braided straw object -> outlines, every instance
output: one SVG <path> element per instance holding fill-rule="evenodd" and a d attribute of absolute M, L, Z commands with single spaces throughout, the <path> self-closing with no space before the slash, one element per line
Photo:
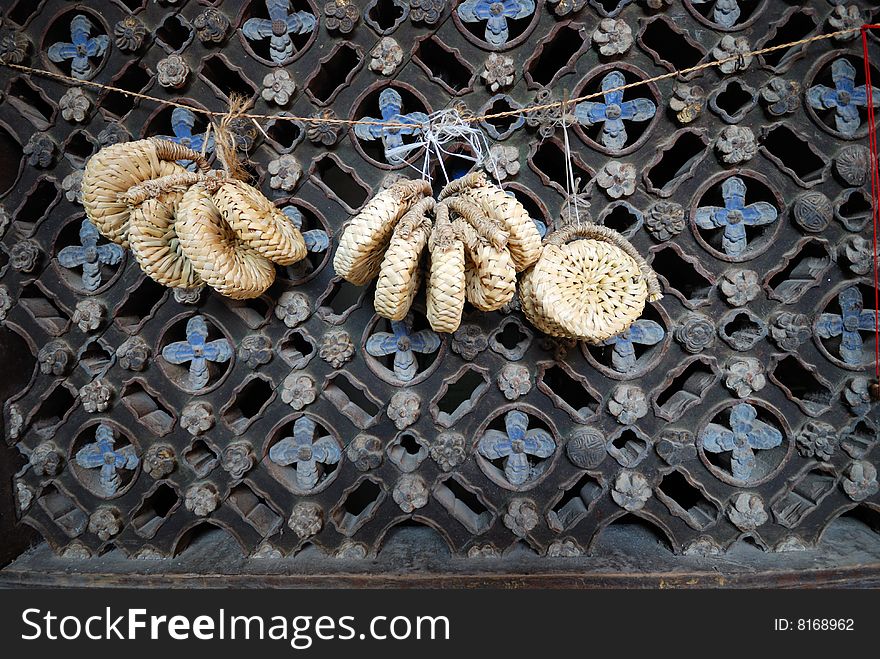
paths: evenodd
<path fill-rule="evenodd" d="M 201 280 L 187 257 L 183 253 L 175 229 L 175 216 L 177 207 L 184 193 L 176 190 L 162 193 L 155 197 L 147 199 L 141 204 L 131 207 L 128 235 L 129 245 L 137 262 L 145 273 L 154 280 L 163 285 L 176 288 L 191 288 L 199 285 Z"/>
<path fill-rule="evenodd" d="M 421 256 L 431 230 L 431 222 L 425 215 L 434 208 L 435 203 L 433 197 L 425 197 L 413 206 L 396 225 L 381 264 L 374 297 L 374 308 L 379 315 L 392 320 L 402 320 L 408 312 L 419 286 L 421 277 L 419 266 Z"/>
<path fill-rule="evenodd" d="M 438 203 L 435 208 L 435 225 L 428 242 L 431 258 L 429 275 L 426 287 L 427 306 L 426 313 L 430 325 L 435 332 L 453 332 L 459 328 L 465 300 L 465 262 L 464 245 L 456 236 L 449 218 L 449 210 L 445 203 Z"/>
<path fill-rule="evenodd" d="M 104 148 L 90 158 L 83 173 L 82 186 L 83 204 L 88 217 L 106 238 L 123 246 L 128 246 L 127 237 L 130 211 L 127 203 L 118 198 L 131 188 L 146 181 L 185 171 L 182 167 L 176 164 L 175 160 L 192 160 L 205 172 L 209 168 L 204 159 L 195 151 L 174 143 L 153 138 L 116 144 Z"/>
<path fill-rule="evenodd" d="M 451 210 L 464 219 L 474 228 L 479 236 L 490 243 L 497 249 L 501 250 L 507 247 L 509 235 L 503 228 L 501 224 L 487 217 L 481 208 L 465 197 L 457 195 L 446 198 L 445 202 Z"/>
<path fill-rule="evenodd" d="M 212 200 L 223 218 L 238 236 L 241 241 L 266 258 L 281 265 L 290 265 L 305 258 L 307 251 L 303 237 L 292 221 L 255 188 L 242 181 L 230 178 L 220 184 L 212 195 Z"/>
<path fill-rule="evenodd" d="M 392 234 L 395 225 L 412 206 L 431 192 L 430 184 L 423 180 L 400 180 L 374 196 L 362 210 L 347 225 L 340 238 L 333 262 L 336 274 L 356 285 L 364 285 L 378 275 L 384 253 Z"/>
<path fill-rule="evenodd" d="M 175 227 L 183 254 L 191 261 L 193 268 L 204 282 L 226 296 L 236 299 L 258 298 L 273 283 L 276 273 L 274 266 L 270 261 L 240 241 L 237 235 L 223 219 L 212 201 L 210 192 L 204 183 L 198 183 L 189 188 L 183 195 L 177 209 L 177 219 Z"/>
<path fill-rule="evenodd" d="M 466 260 L 465 264 L 466 294 L 467 300 L 478 309 L 484 311 L 495 311 L 511 300 L 516 291 L 516 274 L 510 254 L 506 248 L 499 249 L 483 239 L 469 223 L 462 219 L 456 219 L 452 224 L 456 235 L 465 246 Z"/>
<path fill-rule="evenodd" d="M 656 276 L 628 241 L 611 229 L 592 225 L 571 226 L 555 233 L 547 240 L 540 258 L 533 268 L 522 277 L 520 283 L 520 297 L 524 313 L 537 328 L 550 335 L 581 339 L 591 343 L 599 343 L 626 330 L 642 314 L 646 300 L 657 300 L 662 296 Z"/>

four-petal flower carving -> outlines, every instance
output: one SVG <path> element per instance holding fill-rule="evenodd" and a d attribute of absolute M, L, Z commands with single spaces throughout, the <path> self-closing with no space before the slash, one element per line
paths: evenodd
<path fill-rule="evenodd" d="M 856 69 L 849 61 L 843 58 L 838 58 L 832 65 L 832 77 L 834 88 L 823 85 L 815 85 L 808 90 L 807 97 L 809 104 L 815 109 L 835 109 L 835 124 L 839 132 L 848 137 L 852 137 L 861 125 L 861 119 L 858 107 L 866 107 L 869 101 L 865 85 L 855 86 Z M 872 93 L 871 104 L 876 107 L 880 104 L 880 90 L 874 89 Z"/>
<path fill-rule="evenodd" d="M 746 227 L 770 224 L 776 221 L 778 214 L 777 209 L 770 202 L 760 201 L 745 205 L 747 186 L 741 178 L 735 176 L 725 180 L 722 186 L 722 195 L 725 207 L 707 206 L 698 208 L 695 220 L 698 227 L 705 229 L 723 228 L 722 248 L 726 255 L 737 257 L 742 254 L 748 247 Z"/>
<path fill-rule="evenodd" d="M 289 0 L 266 0 L 266 5 L 269 15 L 268 19 L 256 17 L 248 19 L 241 28 L 242 32 L 247 39 L 254 41 L 270 38 L 270 59 L 278 65 L 294 55 L 295 47 L 290 35 L 295 34 L 304 34 L 310 32 L 315 28 L 316 22 L 315 16 L 305 11 L 296 11 L 289 14 L 290 6 Z"/>
<path fill-rule="evenodd" d="M 522 485 L 532 477 L 532 467 L 529 462 L 528 455 L 543 459 L 552 456 L 556 449 L 556 442 L 547 431 L 539 428 L 529 429 L 529 417 L 524 412 L 513 410 L 504 415 L 506 433 L 493 429 L 487 430 L 479 441 L 478 447 L 479 453 L 489 460 L 504 459 L 504 475 L 512 485 Z"/>
<path fill-rule="evenodd" d="M 204 316 L 198 315 L 188 321 L 186 327 L 186 340 L 172 343 L 165 346 L 162 351 L 163 358 L 170 363 L 175 364 L 190 363 L 189 370 L 189 384 L 192 389 L 201 389 L 208 384 L 210 376 L 208 362 L 219 363 L 229 361 L 233 353 L 233 349 L 228 339 L 222 338 L 207 342 L 208 328 Z"/>
<path fill-rule="evenodd" d="M 114 243 L 98 245 L 98 241 L 101 237 L 96 227 L 89 220 L 83 219 L 79 233 L 81 246 L 72 245 L 62 248 L 58 254 L 58 261 L 61 266 L 70 269 L 82 266 L 82 280 L 84 288 L 89 291 L 96 291 L 101 286 L 101 265 L 118 265 L 123 258 L 124 252 L 122 247 Z"/>
<path fill-rule="evenodd" d="M 214 136 L 204 133 L 193 134 L 193 130 L 196 120 L 195 114 L 187 108 L 178 107 L 172 112 L 171 121 L 173 136 L 158 136 L 162 139 L 176 143 L 189 148 L 197 152 L 205 151 L 206 154 L 214 151 Z M 196 167 L 194 161 L 182 160 L 177 163 L 191 171 L 195 171 Z M 204 145 L 207 138 L 207 146 Z"/>
<path fill-rule="evenodd" d="M 363 140 L 382 140 L 385 158 L 389 164 L 399 164 L 403 162 L 405 154 L 409 149 L 402 138 L 406 135 L 417 135 L 422 132 L 422 128 L 429 120 L 427 114 L 420 112 L 413 112 L 406 114 L 402 114 L 403 99 L 398 91 L 392 88 L 387 88 L 380 93 L 379 100 L 381 119 L 372 117 L 364 117 L 363 121 L 374 122 L 367 124 L 359 124 L 354 127 L 356 136 Z"/>
<path fill-rule="evenodd" d="M 71 42 L 58 42 L 49 47 L 47 53 L 50 60 L 57 63 L 67 60 L 71 60 L 71 75 L 75 78 L 83 80 L 91 79 L 95 72 L 89 58 L 102 56 L 108 48 L 110 40 L 108 35 L 90 36 L 94 26 L 90 20 L 83 14 L 78 14 L 71 20 Z"/>
<path fill-rule="evenodd" d="M 619 88 L 627 84 L 624 75 L 618 71 L 612 71 L 603 78 L 601 85 L 604 96 L 604 102 L 584 101 L 576 105 L 574 114 L 577 121 L 587 127 L 602 123 L 602 132 L 600 138 L 603 145 L 613 151 L 619 151 L 625 147 L 628 138 L 625 121 L 645 122 L 656 115 L 656 104 L 648 98 L 639 98 L 623 101 L 624 91 Z"/>
<path fill-rule="evenodd" d="M 366 344 L 366 350 L 372 357 L 381 357 L 394 354 L 393 370 L 396 378 L 404 382 L 410 382 L 416 375 L 418 371 L 418 362 L 414 353 L 430 354 L 435 352 L 439 349 L 441 342 L 439 335 L 430 329 L 425 329 L 412 333 L 412 316 L 408 317 L 402 321 L 391 321 L 392 333 L 386 332 L 378 332 L 370 336 Z"/>
<path fill-rule="evenodd" d="M 637 357 L 634 343 L 647 346 L 655 345 L 663 340 L 665 333 L 663 327 L 655 321 L 644 319 L 639 319 L 623 332 L 604 341 L 602 345 L 613 346 L 612 359 L 612 368 L 619 373 L 625 373 L 636 367 Z"/>
<path fill-rule="evenodd" d="M 731 472 L 734 478 L 741 481 L 748 481 L 757 465 L 755 450 L 768 450 L 780 445 L 782 441 L 782 432 L 770 425 L 757 419 L 757 410 L 749 403 L 741 403 L 734 406 L 730 414 L 729 428 L 715 423 L 710 423 L 702 433 L 701 438 L 704 450 L 714 453 L 731 452 Z"/>
<path fill-rule="evenodd" d="M 341 458 L 341 451 L 336 441 L 329 434 L 315 439 L 318 425 L 311 419 L 304 416 L 295 421 L 293 427 L 293 436 L 284 438 L 270 448 L 269 457 L 276 465 L 283 466 L 295 465 L 297 486 L 305 490 L 311 490 L 316 486 L 323 473 L 322 465 L 337 464 Z"/>
<path fill-rule="evenodd" d="M 508 20 L 516 20 L 525 18 L 532 15 L 536 8 L 535 0 L 466 0 L 457 7 L 458 17 L 465 22 L 479 22 L 486 21 L 485 40 L 495 46 L 502 46 L 508 41 L 509 35 Z"/>
<path fill-rule="evenodd" d="M 862 363 L 863 340 L 860 334 L 861 331 L 875 332 L 877 320 L 877 310 L 865 310 L 861 292 L 855 287 L 850 287 L 843 290 L 838 296 L 838 300 L 841 310 L 841 314 L 825 313 L 820 314 L 816 324 L 816 332 L 819 337 L 825 339 L 841 336 L 839 351 L 842 359 L 846 364 L 857 365 Z"/>
<path fill-rule="evenodd" d="M 107 496 L 115 495 L 121 483 L 121 478 L 118 472 L 122 469 L 132 470 L 136 468 L 139 462 L 134 447 L 130 445 L 115 450 L 115 433 L 111 427 L 103 423 L 98 425 L 95 434 L 95 442 L 86 445 L 77 452 L 75 460 L 78 465 L 87 469 L 100 469 L 100 484 L 103 491 Z"/>

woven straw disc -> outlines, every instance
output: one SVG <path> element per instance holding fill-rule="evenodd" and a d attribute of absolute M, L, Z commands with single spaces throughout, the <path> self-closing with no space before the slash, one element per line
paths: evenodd
<path fill-rule="evenodd" d="M 177 208 L 177 218 L 175 227 L 183 254 L 192 262 L 192 266 L 202 280 L 223 295 L 236 299 L 254 298 L 262 294 L 273 283 L 276 273 L 274 264 L 240 241 L 237 235 L 223 219 L 211 200 L 211 195 L 203 184 L 195 184 L 185 192 Z"/>
<path fill-rule="evenodd" d="M 83 174 L 82 185 L 82 199 L 87 216 L 106 238 L 123 246 L 128 247 L 127 237 L 130 211 L 126 204 L 118 200 L 118 195 L 127 192 L 131 187 L 152 179 L 187 171 L 173 162 L 161 160 L 157 154 L 156 141 L 145 139 L 137 141 L 115 144 L 102 149 L 88 160 Z"/>
<path fill-rule="evenodd" d="M 541 237 L 534 222 L 522 204 L 514 197 L 505 193 L 501 188 L 491 184 L 468 189 L 465 194 L 481 207 L 489 218 L 499 222 L 509 235 L 507 245 L 516 271 L 521 272 L 536 262 L 542 251 Z"/>
<path fill-rule="evenodd" d="M 333 263 L 336 274 L 356 285 L 365 285 L 379 274 L 384 252 L 389 242 L 395 225 L 410 208 L 430 191 L 430 185 L 425 181 L 401 180 L 375 195 L 359 213 L 348 223 L 340 237 Z"/>
<path fill-rule="evenodd" d="M 212 200 L 223 218 L 238 236 L 241 241 L 266 258 L 281 265 L 290 265 L 305 258 L 307 251 L 303 237 L 292 221 L 255 188 L 239 180 L 229 179 L 221 185 L 212 196 Z"/>
<path fill-rule="evenodd" d="M 201 281 L 191 262 L 183 253 L 174 227 L 176 208 L 184 193 L 175 191 L 162 194 L 156 198 L 148 199 L 140 205 L 131 208 L 129 227 L 129 245 L 142 270 L 155 281 L 163 285 L 176 288 L 190 288 L 200 285 Z"/>
<path fill-rule="evenodd" d="M 550 328 L 555 324 L 563 328 L 567 335 L 593 343 L 599 343 L 625 330 L 642 314 L 648 294 L 646 282 L 637 262 L 621 249 L 607 242 L 589 239 L 574 241 L 564 245 L 547 244 L 532 272 L 530 281 L 535 312 L 548 320 Z"/>
<path fill-rule="evenodd" d="M 434 331 L 451 333 L 459 328 L 465 300 L 465 252 L 463 242 L 454 238 L 442 244 L 432 245 L 429 275 L 426 286 L 427 307 L 426 314 L 430 325 Z"/>
<path fill-rule="evenodd" d="M 398 224 L 394 231 L 380 267 L 374 298 L 374 307 L 378 315 L 393 320 L 402 320 L 406 315 L 418 290 L 421 278 L 419 266 L 421 255 L 427 242 L 430 230 L 430 222 L 423 222 L 410 231 L 402 231 L 403 223 Z"/>

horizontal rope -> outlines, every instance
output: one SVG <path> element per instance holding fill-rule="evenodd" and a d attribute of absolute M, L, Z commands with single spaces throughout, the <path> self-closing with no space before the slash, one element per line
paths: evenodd
<path fill-rule="evenodd" d="M 745 58 L 758 56 L 780 50 L 792 48 L 861 31 L 861 27 L 821 34 L 795 41 L 733 55 L 717 60 L 674 71 L 604 90 L 560 101 L 526 106 L 513 110 L 463 117 L 463 122 L 478 123 L 483 121 L 527 114 L 555 108 L 566 108 L 574 104 L 602 97 L 607 93 L 621 91 L 696 72 L 731 62 L 741 61 Z M 65 74 L 12 63 L 1 62 L 6 68 L 59 80 L 81 86 L 87 86 L 165 105 L 187 109 L 194 113 L 215 117 L 225 116 L 228 112 L 209 110 L 176 101 L 165 99 L 86 80 L 81 80 Z M 287 114 L 240 113 L 235 116 L 253 120 L 284 120 L 305 123 L 326 123 L 352 126 L 359 125 L 392 127 L 396 128 L 413 127 L 412 123 L 369 120 L 295 116 Z"/>

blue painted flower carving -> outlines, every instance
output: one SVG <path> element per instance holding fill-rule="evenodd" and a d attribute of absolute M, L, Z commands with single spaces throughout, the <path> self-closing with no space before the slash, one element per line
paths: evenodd
<path fill-rule="evenodd" d="M 358 138 L 364 140 L 382 140 L 386 161 L 391 164 L 401 164 L 404 160 L 404 154 L 410 150 L 404 143 L 403 137 L 407 135 L 419 135 L 422 131 L 422 126 L 429 121 L 427 114 L 420 112 L 402 114 L 402 107 L 403 101 L 399 92 L 392 88 L 387 88 L 379 95 L 379 103 L 381 119 L 372 117 L 363 117 L 364 121 L 377 122 L 372 124 L 359 124 L 355 126 L 355 133 Z"/>
<path fill-rule="evenodd" d="M 303 416 L 294 421 L 293 436 L 284 438 L 270 448 L 269 455 L 270 460 L 280 466 L 295 465 L 297 486 L 304 490 L 311 490 L 317 485 L 324 471 L 323 466 L 337 464 L 341 458 L 341 451 L 338 444 L 332 437 L 327 435 L 316 438 L 318 425 L 310 418 Z"/>
<path fill-rule="evenodd" d="M 71 59 L 71 75 L 75 78 L 83 80 L 91 79 L 95 72 L 89 58 L 102 56 L 107 50 L 110 40 L 108 35 L 90 36 L 95 26 L 84 14 L 78 14 L 71 20 L 71 42 L 58 42 L 50 46 L 47 52 L 49 59 L 57 64 Z"/>
<path fill-rule="evenodd" d="M 875 332 L 876 326 L 877 310 L 865 310 L 862 294 L 857 287 L 850 287 L 843 290 L 838 296 L 839 305 L 841 310 L 841 314 L 821 313 L 816 323 L 816 333 L 820 338 L 825 339 L 840 336 L 839 355 L 845 363 L 855 366 L 860 365 L 863 359 L 863 341 L 860 332 Z"/>
<path fill-rule="evenodd" d="M 419 366 L 415 353 L 430 354 L 436 352 L 442 343 L 438 334 L 428 328 L 412 333 L 412 315 L 401 321 L 391 321 L 392 333 L 384 332 L 378 332 L 370 336 L 366 344 L 366 351 L 373 357 L 381 357 L 394 354 L 393 372 L 396 378 L 404 382 L 409 382 L 416 376 Z"/>
<path fill-rule="evenodd" d="M 712 3 L 712 20 L 723 28 L 731 28 L 736 24 L 741 15 L 741 9 L 737 0 L 691 0 L 693 4 L 705 4 Z"/>
<path fill-rule="evenodd" d="M 835 109 L 835 123 L 837 130 L 845 136 L 852 138 L 861 125 L 861 118 L 859 112 L 859 107 L 867 107 L 868 102 L 866 85 L 855 86 L 856 69 L 848 60 L 841 58 L 834 61 L 832 65 L 832 77 L 834 88 L 823 85 L 815 85 L 808 90 L 807 97 L 810 106 L 819 110 Z M 873 89 L 871 102 L 874 107 L 880 106 L 880 90 Z"/>
<path fill-rule="evenodd" d="M 120 470 L 133 470 L 137 467 L 139 460 L 133 446 L 127 445 L 119 449 L 115 448 L 115 433 L 111 427 L 102 423 L 97 426 L 95 434 L 95 442 L 86 445 L 77 452 L 75 460 L 78 465 L 86 469 L 100 469 L 100 485 L 103 492 L 108 496 L 112 496 L 116 494 L 121 483 Z"/>
<path fill-rule="evenodd" d="M 741 403 L 734 406 L 730 414 L 729 428 L 715 423 L 709 423 L 701 435 L 701 439 L 704 450 L 714 453 L 731 452 L 731 472 L 734 478 L 741 481 L 748 481 L 757 466 L 755 450 L 765 450 L 775 448 L 782 443 L 782 433 L 777 429 L 757 419 L 757 410 L 749 403 Z"/>
<path fill-rule="evenodd" d="M 82 267 L 82 279 L 83 287 L 89 291 L 95 291 L 100 287 L 102 279 L 101 270 L 101 265 L 116 265 L 120 263 L 124 254 L 123 248 L 115 243 L 99 244 L 100 234 L 95 226 L 89 220 L 83 219 L 79 233 L 80 245 L 72 245 L 62 248 L 59 252 L 57 257 L 59 263 L 62 267 L 70 269 Z"/>
<path fill-rule="evenodd" d="M 509 35 L 508 20 L 516 20 L 525 18 L 534 14 L 536 7 L 535 0 L 466 0 L 457 7 L 458 16 L 465 22 L 479 22 L 486 21 L 485 40 L 495 46 L 502 46 L 508 41 Z"/>
<path fill-rule="evenodd" d="M 714 229 L 723 228 L 722 248 L 725 254 L 736 257 L 741 255 L 748 247 L 746 227 L 770 224 L 776 221 L 778 213 L 775 207 L 768 202 L 761 201 L 746 205 L 745 200 L 748 188 L 740 177 L 732 177 L 725 180 L 722 186 L 722 195 L 725 207 L 707 206 L 698 208 L 695 220 L 699 227 L 705 229 Z"/>
<path fill-rule="evenodd" d="M 221 363 L 231 360 L 233 349 L 228 339 L 222 338 L 208 342 L 208 328 L 205 318 L 198 314 L 188 321 L 186 327 L 186 340 L 172 343 L 165 346 L 162 351 L 163 358 L 171 364 L 181 364 L 189 362 L 188 384 L 193 389 L 200 389 L 206 386 L 210 380 L 209 362 Z"/>
<path fill-rule="evenodd" d="M 214 135 L 207 136 L 207 147 L 205 147 L 206 133 L 192 134 L 196 121 L 195 113 L 186 108 L 175 108 L 171 116 L 171 121 L 173 136 L 158 136 L 162 139 L 176 143 L 198 152 L 210 153 L 214 151 Z M 176 162 L 190 171 L 195 171 L 196 167 L 194 161 L 182 160 Z"/>
<path fill-rule="evenodd" d="M 478 452 L 488 460 L 502 459 L 505 477 L 513 485 L 522 485 L 533 477 L 533 467 L 530 463 L 528 456 L 545 459 L 553 455 L 556 449 L 556 442 L 547 431 L 539 428 L 529 429 L 529 416 L 523 412 L 514 410 L 507 413 L 504 418 L 506 433 L 491 428 L 485 432 L 478 444 Z"/>
<path fill-rule="evenodd" d="M 604 102 L 585 101 L 577 104 L 574 112 L 576 120 L 584 126 L 602 125 L 600 140 L 605 147 L 614 151 L 622 150 L 628 141 L 625 121 L 643 122 L 649 120 L 656 115 L 656 104 L 648 98 L 639 98 L 623 101 L 624 91 L 619 88 L 627 84 L 624 75 L 618 71 L 612 71 L 603 78 L 601 85 L 604 96 Z"/>
<path fill-rule="evenodd" d="M 258 41 L 266 38 L 270 39 L 269 50 L 271 60 L 279 65 L 294 55 L 295 47 L 290 35 L 295 34 L 305 34 L 311 32 L 316 26 L 315 16 L 305 11 L 296 11 L 289 14 L 290 6 L 289 0 L 265 0 L 270 19 L 260 18 L 250 18 L 242 26 L 242 32 L 246 38 L 252 41 Z"/>
<path fill-rule="evenodd" d="M 627 373 L 635 368 L 637 361 L 635 344 L 650 346 L 660 343 L 666 334 L 663 328 L 658 322 L 646 319 L 638 319 L 627 330 L 604 341 L 601 345 L 612 346 L 612 368 L 619 373 Z"/>
<path fill-rule="evenodd" d="M 318 253 L 325 251 L 329 248 L 330 240 L 326 231 L 322 229 L 313 229 L 311 230 L 303 231 L 302 234 L 306 247 L 309 252 Z M 301 230 L 303 225 L 303 217 L 301 212 L 296 206 L 286 206 L 281 210 L 291 221 L 295 225 L 297 229 Z"/>

